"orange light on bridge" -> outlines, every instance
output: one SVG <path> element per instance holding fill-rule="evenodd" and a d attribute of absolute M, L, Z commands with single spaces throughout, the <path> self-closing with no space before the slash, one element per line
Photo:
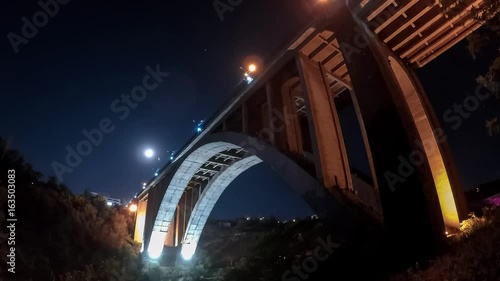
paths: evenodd
<path fill-rule="evenodd" d="M 250 64 L 248 68 L 249 73 L 256 71 L 257 68 L 255 64 Z"/>
<path fill-rule="evenodd" d="M 136 212 L 137 210 L 137 205 L 136 204 L 132 204 L 129 206 L 129 210 L 132 212 Z"/>

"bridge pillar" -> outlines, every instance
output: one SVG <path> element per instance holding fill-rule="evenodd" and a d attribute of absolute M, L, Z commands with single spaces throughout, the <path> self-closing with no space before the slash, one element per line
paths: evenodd
<path fill-rule="evenodd" d="M 272 85 L 270 80 L 266 84 L 265 88 L 266 92 L 266 105 L 267 113 L 264 122 L 265 125 L 268 126 L 270 135 L 270 143 L 274 145 L 275 145 L 276 134 L 276 130 L 272 127 L 272 123 L 271 122 L 273 115 L 273 106 L 274 100 L 272 94 L 273 96 L 273 90 Z"/>
<path fill-rule="evenodd" d="M 290 116 L 290 118 L 286 117 L 285 127 L 288 146 L 288 149 L 291 153 L 301 155 L 303 152 L 303 147 L 301 134 L 301 130 L 298 118 L 297 109 L 296 105 L 293 99 L 291 87 L 293 81 L 289 80 L 282 85 L 281 90 L 281 95 L 283 107 L 282 106 L 284 116 Z"/>
<path fill-rule="evenodd" d="M 166 236 L 164 245 L 168 247 L 174 247 L 178 245 L 177 240 L 178 218 L 178 214 L 179 206 L 176 210 L 175 214 L 173 219 L 169 225 Z"/>
<path fill-rule="evenodd" d="M 143 244 L 144 240 L 144 231 L 146 215 L 147 203 L 147 197 L 142 199 L 138 200 L 135 220 L 134 235 L 134 241 L 138 243 Z"/>
<path fill-rule="evenodd" d="M 312 62 L 304 54 L 299 53 L 297 59 L 298 67 L 305 100 L 306 101 L 310 132 L 312 140 L 317 177 L 326 187 L 330 188 L 335 186 L 344 189 L 352 189 L 352 180 L 345 147 L 338 116 L 325 74 L 321 64 Z"/>
<path fill-rule="evenodd" d="M 269 122 L 269 126 L 273 134 L 274 145 L 280 150 L 285 151 L 287 150 L 286 127 L 287 123 L 291 121 L 289 115 L 287 115 L 283 105 L 281 90 L 277 83 L 275 78 L 266 83 L 266 87 L 267 99 L 270 106 L 269 113 L 271 117 Z"/>
<path fill-rule="evenodd" d="M 242 105 L 242 133 L 244 134 L 248 134 L 248 111 L 247 104 L 245 101 Z"/>
<path fill-rule="evenodd" d="M 447 149 L 446 138 L 418 81 L 412 71 L 381 43 L 343 1 L 337 1 L 330 7 L 333 11 L 329 21 L 339 43 L 353 86 L 351 93 L 365 141 L 369 146 L 368 153 L 381 199 L 385 225 L 400 243 L 414 240 L 414 243 L 406 243 L 406 249 L 415 253 L 428 253 L 429 247 L 443 246 L 445 235 L 459 229 L 460 220 L 466 218 L 467 208 L 461 187 Z"/>

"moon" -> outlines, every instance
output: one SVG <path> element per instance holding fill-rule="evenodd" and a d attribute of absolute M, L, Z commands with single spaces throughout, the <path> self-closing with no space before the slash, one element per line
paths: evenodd
<path fill-rule="evenodd" d="M 152 149 L 148 149 L 144 151 L 146 152 L 144 153 L 146 157 L 150 158 L 154 155 L 154 151 Z"/>

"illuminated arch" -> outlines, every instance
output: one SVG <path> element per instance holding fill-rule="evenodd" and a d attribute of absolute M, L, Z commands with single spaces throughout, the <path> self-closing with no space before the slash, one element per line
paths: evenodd
<path fill-rule="evenodd" d="M 219 198 L 232 181 L 238 177 L 242 173 L 246 171 L 250 168 L 262 162 L 262 160 L 255 156 L 251 156 L 238 161 L 237 161 L 226 169 L 226 170 L 216 176 L 215 180 L 205 188 L 197 202 L 190 217 L 188 225 L 183 239 L 181 253 L 184 259 L 188 260 L 193 256 L 204 227 L 210 214 Z"/>
<path fill-rule="evenodd" d="M 174 216 L 178 204 L 191 178 L 200 168 L 203 164 L 216 154 L 223 151 L 238 147 L 232 144 L 220 142 L 212 142 L 199 147 L 188 155 L 177 169 L 172 179 L 171 179 L 161 202 L 160 207 L 156 216 L 148 248 L 148 252 L 151 257 L 156 257 L 160 256 L 163 249 L 164 241 L 170 224 Z"/>
<path fill-rule="evenodd" d="M 435 185 L 444 223 L 447 231 L 454 231 L 460 228 L 460 217 L 456 202 L 452 184 L 448 173 L 444 158 L 435 135 L 435 130 L 432 125 L 432 120 L 429 120 L 429 115 L 425 107 L 425 102 L 419 94 L 419 91 L 406 71 L 399 61 L 390 55 L 388 59 L 393 73 L 397 80 L 404 95 L 416 126 L 423 145 L 423 149 L 427 158 Z"/>
<path fill-rule="evenodd" d="M 190 241 L 196 241 L 200 238 L 195 231 L 204 229 L 203 216 L 208 216 L 220 195 L 231 181 L 244 171 L 257 163 L 266 162 L 285 182 L 289 187 L 302 197 L 305 201 L 318 216 L 330 218 L 342 233 L 351 233 L 356 226 L 351 212 L 347 210 L 345 200 L 337 190 L 328 190 L 311 175 L 296 163 L 280 152 L 275 147 L 244 134 L 229 132 L 207 135 L 200 142 L 184 159 L 173 176 L 164 195 L 157 214 L 149 241 L 148 250 L 150 256 L 157 257 L 161 255 L 167 231 L 172 220 L 179 201 L 191 178 L 201 166 L 216 154 L 231 149 L 244 149 L 250 156 L 237 161 L 214 177 L 207 186 L 205 192 L 206 199 L 200 198 L 199 201 L 210 202 L 211 207 L 192 211 L 197 213 L 198 219 L 189 219 L 188 232 L 191 236 L 184 236 Z M 184 248 L 184 253 L 188 254 L 196 249 L 196 244 L 193 249 Z M 194 209 L 202 205 L 197 202 Z M 233 172 L 224 173 L 228 170 Z M 200 225 L 195 227 L 195 223 Z"/>

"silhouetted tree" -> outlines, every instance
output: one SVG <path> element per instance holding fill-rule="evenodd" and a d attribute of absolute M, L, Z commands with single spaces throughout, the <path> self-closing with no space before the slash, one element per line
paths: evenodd
<path fill-rule="evenodd" d="M 498 101 L 500 90 L 500 13 L 500 0 L 484 0 L 484 4 L 479 8 L 472 8 L 472 17 L 476 20 L 484 23 L 479 29 L 467 37 L 468 44 L 467 47 L 474 60 L 478 54 L 482 52 L 485 48 L 493 46 L 497 49 L 497 54 L 490 64 L 489 68 L 484 72 L 486 73 L 476 78 L 476 82 L 490 91 Z M 443 6 L 443 11 L 446 15 L 452 17 L 461 13 L 470 3 L 470 1 L 464 0 L 439 0 Z M 500 125 L 498 121 L 498 116 L 492 116 L 485 124 L 489 135 L 498 135 L 500 132 Z"/>
<path fill-rule="evenodd" d="M 101 198 L 85 195 L 74 195 L 66 185 L 58 183 L 54 177 L 50 177 L 46 182 L 41 181 L 42 175 L 32 169 L 32 166 L 26 163 L 19 152 L 9 149 L 5 140 L 0 139 L 0 220 L 3 226 L 7 215 L 7 170 L 15 169 L 15 188 L 16 204 L 15 208 L 16 228 L 16 275 L 11 275 L 2 268 L 0 274 L 0 280 L 45 280 L 79 281 L 138 280 L 141 270 L 137 247 L 130 237 L 129 228 L 131 214 L 124 208 L 109 208 Z M 2 228 L 0 235 L 0 260 L 5 266 L 8 249 L 6 228 Z"/>

